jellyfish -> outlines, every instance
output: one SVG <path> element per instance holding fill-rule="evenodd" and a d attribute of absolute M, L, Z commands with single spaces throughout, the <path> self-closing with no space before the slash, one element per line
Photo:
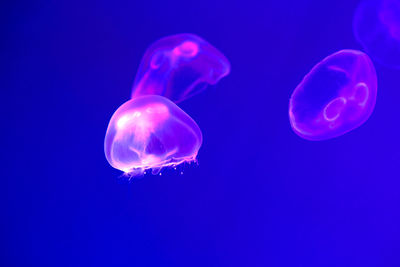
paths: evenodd
<path fill-rule="evenodd" d="M 370 116 L 375 106 L 377 91 L 377 79 L 375 69 L 371 60 L 365 53 L 355 50 L 341 50 L 327 57 L 320 62 L 305 76 L 300 84 L 296 88 L 292 94 L 289 103 L 289 117 L 292 128 L 296 134 L 305 139 L 310 140 L 324 140 L 340 136 L 362 125 Z"/>
<path fill-rule="evenodd" d="M 142 174 L 145 171 L 151 169 L 153 174 L 157 174 L 163 167 L 170 166 L 175 166 L 185 162 L 190 162 L 195 161 L 199 149 L 202 143 L 202 134 L 200 129 L 193 119 L 175 104 L 171 101 L 164 97 L 155 95 L 148 95 L 135 98 L 128 101 L 121 105 L 113 115 L 109 123 L 105 138 L 104 148 L 106 157 L 111 166 L 133 176 Z"/>
<path fill-rule="evenodd" d="M 364 0 L 359 5 L 355 13 L 353 24 L 353 30 L 356 38 L 370 56 L 379 63 L 386 66 L 394 68 L 400 68 L 400 0 Z"/>
<path fill-rule="evenodd" d="M 179 34 L 166 37 L 159 40 L 154 43 L 148 48 L 143 57 L 133 85 L 132 94 L 132 99 L 144 95 L 160 95 L 168 98 L 176 103 L 180 102 L 204 90 L 208 84 L 213 85 L 230 72 L 230 63 L 224 55 L 214 47 L 203 39 L 193 34 Z"/>

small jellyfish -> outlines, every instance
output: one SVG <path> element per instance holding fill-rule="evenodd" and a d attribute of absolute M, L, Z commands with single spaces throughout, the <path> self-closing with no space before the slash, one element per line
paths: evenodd
<path fill-rule="evenodd" d="M 138 175 L 149 169 L 153 169 L 153 174 L 158 174 L 162 167 L 171 166 L 175 166 L 184 162 L 188 162 L 195 161 L 198 151 L 202 143 L 202 134 L 197 124 L 182 110 L 175 104 L 166 98 L 160 96 L 151 95 L 134 98 L 128 101 L 118 108 L 111 118 L 105 137 L 105 154 L 108 161 L 113 167 L 131 175 Z"/>
<path fill-rule="evenodd" d="M 179 34 L 166 37 L 159 40 L 154 43 L 148 48 L 143 57 L 138 71 L 135 80 L 132 91 L 132 98 L 145 95 L 160 95 L 168 98 L 176 103 L 186 99 L 204 90 L 208 84 L 214 85 L 222 78 L 230 73 L 230 63 L 224 55 L 214 47 L 203 39 L 193 34 Z"/>
<path fill-rule="evenodd" d="M 400 0 L 364 0 L 359 5 L 355 13 L 353 24 L 353 29 L 355 36 L 358 41 L 372 58 L 383 65 L 394 68 L 400 68 Z"/>
<path fill-rule="evenodd" d="M 377 79 L 375 69 L 370 59 L 365 53 L 355 50 L 342 50 L 327 57 L 317 64 L 303 79 L 293 92 L 289 104 L 289 117 L 292 128 L 296 134 L 305 139 L 310 140 L 324 140 L 336 137 L 344 134 L 362 125 L 370 116 L 375 106 L 377 91 Z"/>

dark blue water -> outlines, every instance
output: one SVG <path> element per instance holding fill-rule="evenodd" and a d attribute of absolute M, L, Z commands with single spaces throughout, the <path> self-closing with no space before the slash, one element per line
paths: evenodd
<path fill-rule="evenodd" d="M 221 267 L 246 266 L 335 267 L 400 266 L 400 205 L 399 72 L 376 64 L 379 85 L 377 105 L 370 119 L 361 127 L 339 138 L 321 142 L 311 142 L 301 139 L 291 131 L 288 116 L 288 100 L 293 90 L 312 66 L 331 53 L 345 48 L 362 49 L 352 34 L 352 19 L 357 1 L 342 0 L 332 1 L 162 1 L 12 1 L 1 8 L 1 125 L 1 148 L 0 223 L 0 266 L 94 266 Z M 202 129 L 204 142 L 199 152 L 199 166 L 185 166 L 183 175 L 171 171 L 129 182 L 119 177 L 121 173 L 108 165 L 103 152 L 103 141 L 109 119 L 118 106 L 128 100 L 135 75 L 146 48 L 160 37 L 183 32 L 197 33 L 224 53 L 232 64 L 232 72 L 216 85 L 180 104 Z"/>

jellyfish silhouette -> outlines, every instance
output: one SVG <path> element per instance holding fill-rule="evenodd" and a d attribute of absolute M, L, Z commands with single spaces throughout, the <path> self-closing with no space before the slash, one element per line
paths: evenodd
<path fill-rule="evenodd" d="M 213 85 L 230 72 L 230 63 L 224 55 L 214 47 L 203 39 L 193 34 L 179 34 L 166 37 L 159 40 L 154 43 L 148 48 L 143 57 L 133 85 L 132 93 L 131 97 L 134 98 L 145 95 L 160 95 L 168 98 L 176 103 L 184 100 L 200 92 L 206 88 L 208 84 Z"/>
<path fill-rule="evenodd" d="M 353 23 L 353 30 L 356 38 L 370 56 L 379 63 L 386 66 L 396 68 L 400 68 L 400 0 L 364 0 L 358 6 L 355 13 Z"/>
<path fill-rule="evenodd" d="M 106 134 L 104 146 L 106 157 L 111 166 L 124 172 L 131 175 L 141 175 L 145 170 L 152 169 L 154 175 L 164 167 L 169 166 L 175 166 L 184 162 L 190 162 L 195 160 L 199 149 L 202 143 L 202 134 L 197 124 L 187 114 L 171 101 L 164 97 L 152 95 L 150 96 L 143 96 L 130 100 L 119 107 L 110 120 Z"/>
<path fill-rule="evenodd" d="M 195 121 L 175 104 L 202 91 L 209 84 L 215 84 L 230 72 L 230 64 L 223 54 L 203 39 L 193 34 L 178 34 L 161 39 L 149 47 L 144 55 L 137 73 L 132 91 L 132 99 L 122 105 L 114 114 L 109 123 L 104 143 L 104 148 L 107 160 L 114 167 L 132 176 L 141 174 L 147 170 L 151 169 L 153 174 L 157 173 L 164 167 L 178 165 L 185 162 L 195 161 L 202 142 L 202 133 Z"/>
<path fill-rule="evenodd" d="M 377 91 L 377 81 L 375 69 L 370 59 L 365 53 L 355 50 L 342 50 L 327 57 L 317 64 L 304 78 L 294 91 L 290 99 L 289 106 L 289 117 L 292 128 L 296 134 L 305 139 L 310 140 L 324 140 L 340 136 L 362 125 L 370 116 L 375 106 Z"/>

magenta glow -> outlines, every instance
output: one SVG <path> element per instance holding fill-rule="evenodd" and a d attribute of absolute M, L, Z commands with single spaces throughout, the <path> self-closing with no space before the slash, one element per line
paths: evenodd
<path fill-rule="evenodd" d="M 323 140 L 333 138 L 344 134 L 362 125 L 370 116 L 375 106 L 377 91 L 377 79 L 375 69 L 370 59 L 365 53 L 355 50 L 342 50 L 327 57 L 317 64 L 304 78 L 294 91 L 290 99 L 289 106 L 289 117 L 292 128 L 296 134 L 305 139 L 310 140 Z"/>
<path fill-rule="evenodd" d="M 199 149 L 202 143 L 202 134 L 199 127 L 187 114 L 171 101 L 164 97 L 151 95 L 139 97 L 128 101 L 118 108 L 111 118 L 106 134 L 104 146 L 106 158 L 112 167 L 133 175 L 139 174 L 148 169 L 153 169 L 153 173 L 157 173 L 162 168 L 168 166 L 175 166 L 184 162 L 190 162 L 195 160 Z"/>
<path fill-rule="evenodd" d="M 168 98 L 176 103 L 186 99 L 204 90 L 208 84 L 213 85 L 230 73 L 230 64 L 226 57 L 219 51 L 205 40 L 193 34 L 179 34 L 166 37 L 159 40 L 154 43 L 148 48 L 143 57 L 138 71 L 135 80 L 132 91 L 132 99 L 144 95 L 160 95 Z"/>

